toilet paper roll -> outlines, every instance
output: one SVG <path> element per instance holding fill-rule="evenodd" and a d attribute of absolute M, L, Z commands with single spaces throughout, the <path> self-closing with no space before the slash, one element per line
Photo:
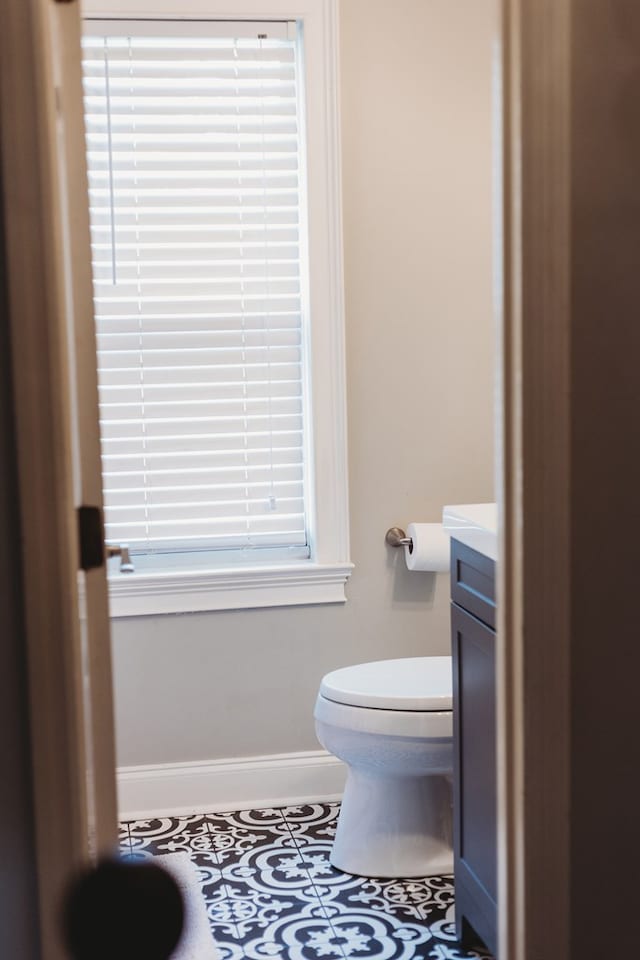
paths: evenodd
<path fill-rule="evenodd" d="M 450 562 L 450 538 L 440 523 L 410 523 L 405 534 L 412 540 L 411 546 L 405 545 L 404 548 L 406 565 L 409 570 L 416 571 L 445 572 L 449 570 Z"/>

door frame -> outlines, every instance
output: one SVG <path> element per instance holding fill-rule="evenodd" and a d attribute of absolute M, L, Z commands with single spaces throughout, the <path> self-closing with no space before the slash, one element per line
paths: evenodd
<path fill-rule="evenodd" d="M 502 281 L 498 344 L 498 449 L 497 468 L 501 561 L 498 565 L 497 724 L 498 796 L 499 957 L 513 959 L 570 957 L 570 839 L 571 565 L 570 542 L 571 494 L 571 295 L 570 39 L 571 0 L 502 0 Z"/>
<path fill-rule="evenodd" d="M 569 92 L 569 0 L 502 0 L 502 92 L 503 114 L 502 302 L 498 324 L 499 398 L 497 475 L 500 528 L 498 663 L 499 855 L 500 956 L 510 960 L 569 955 L 569 854 L 566 827 L 569 805 L 569 442 Z M 82 639 L 77 609 L 78 546 L 72 469 L 67 312 L 69 308 L 56 150 L 56 97 L 53 80 L 50 16 L 79 20 L 78 0 L 7 0 L 3 13 L 2 52 L 2 160 L 7 191 L 5 217 L 12 278 L 10 296 L 24 572 L 41 925 L 44 958 L 60 960 L 54 908 L 71 871 L 86 859 L 91 843 L 91 790 L 87 780 L 87 753 L 91 739 L 83 713 Z M 93 693 L 94 725 L 110 699 L 109 670 L 102 689 Z M 116 788 L 113 761 L 102 786 Z"/>

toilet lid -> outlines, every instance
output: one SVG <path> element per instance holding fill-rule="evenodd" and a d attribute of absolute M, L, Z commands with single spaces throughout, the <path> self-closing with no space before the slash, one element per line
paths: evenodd
<path fill-rule="evenodd" d="M 407 658 L 372 662 L 341 668 L 326 675 L 321 682 L 320 692 L 325 698 L 342 704 L 389 710 L 412 711 L 444 711 L 452 709 L 452 672 L 451 657 L 433 657 Z"/>

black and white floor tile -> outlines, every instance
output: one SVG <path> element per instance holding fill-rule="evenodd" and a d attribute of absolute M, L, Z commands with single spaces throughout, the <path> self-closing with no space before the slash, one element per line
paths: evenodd
<path fill-rule="evenodd" d="M 417 879 L 366 879 L 337 871 L 328 861 L 340 805 L 317 803 L 308 805 L 129 822 L 121 825 L 122 852 L 137 858 L 185 850 L 198 867 L 212 931 L 223 960 L 336 960 L 347 958 L 381 960 L 484 960 L 489 954 L 463 949 L 455 940 L 452 876 Z"/>

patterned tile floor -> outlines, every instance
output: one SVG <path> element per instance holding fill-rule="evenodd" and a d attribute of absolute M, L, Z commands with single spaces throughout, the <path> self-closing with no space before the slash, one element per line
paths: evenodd
<path fill-rule="evenodd" d="M 451 876 L 406 880 L 381 880 L 360 878 L 335 870 L 328 861 L 340 805 L 319 803 L 300 806 L 158 819 L 121 824 L 122 853 L 136 857 L 186 850 L 198 867 L 213 934 L 224 960 L 312 960 L 352 958 L 371 960 L 464 960 L 489 957 L 487 953 L 465 950 L 456 942 L 453 918 L 453 881 Z"/>

